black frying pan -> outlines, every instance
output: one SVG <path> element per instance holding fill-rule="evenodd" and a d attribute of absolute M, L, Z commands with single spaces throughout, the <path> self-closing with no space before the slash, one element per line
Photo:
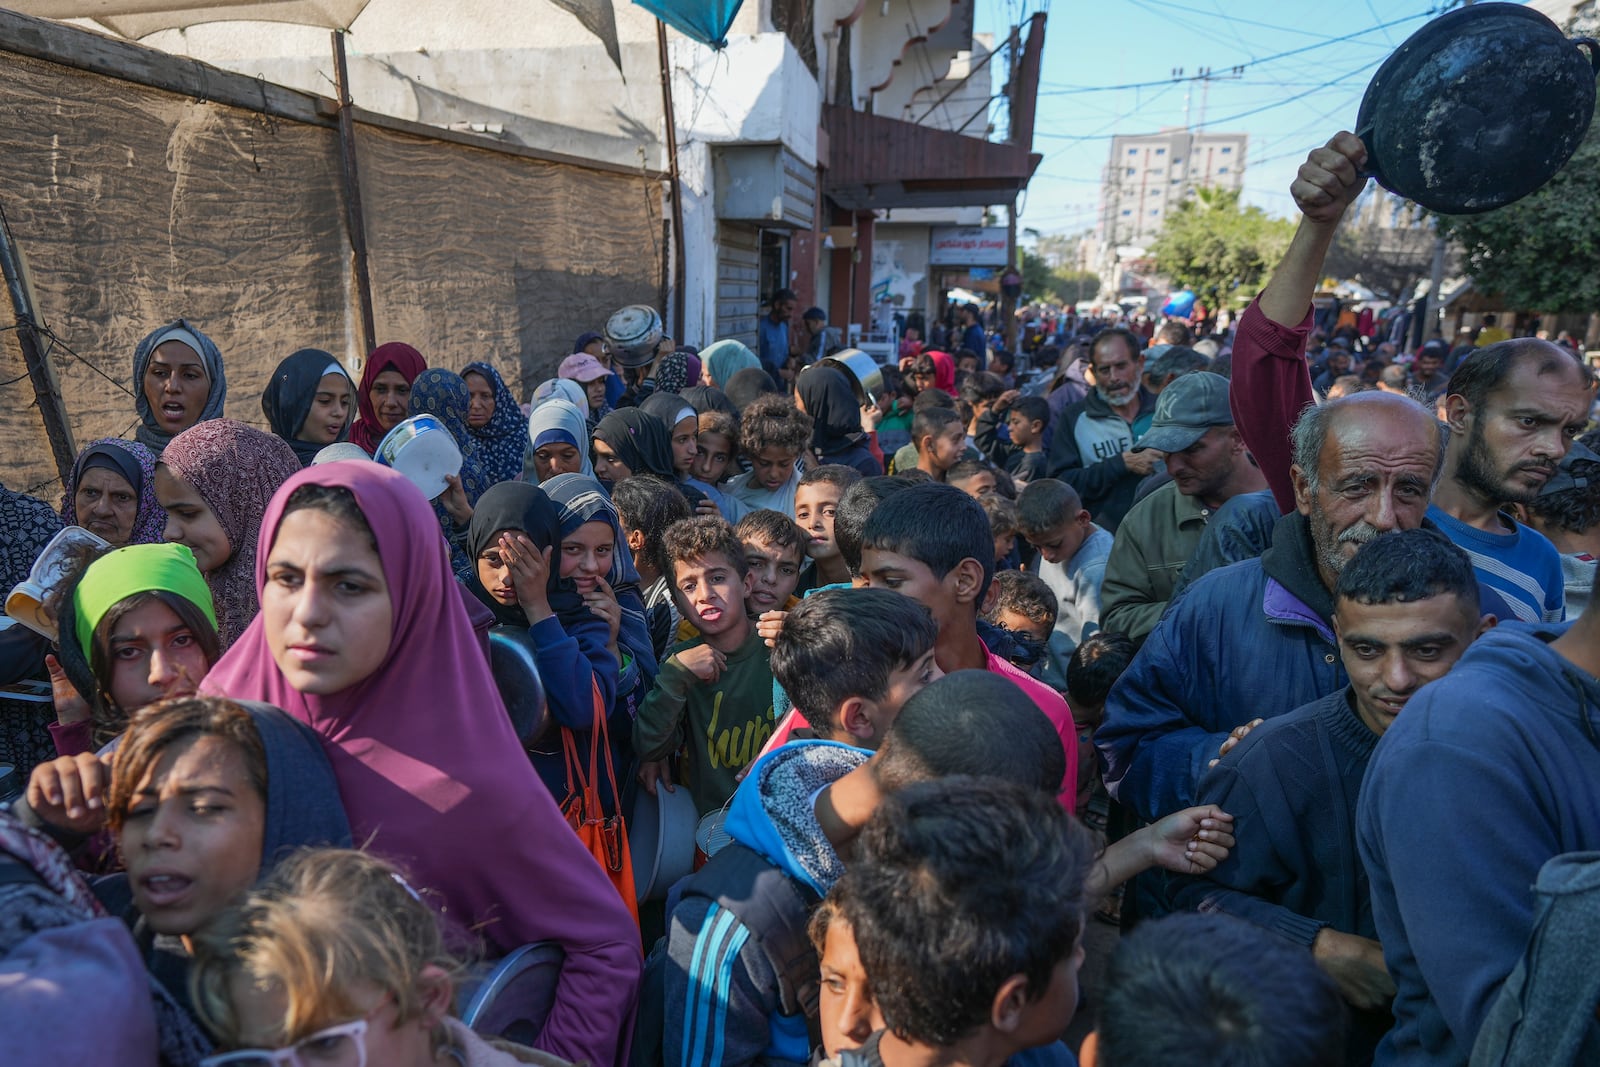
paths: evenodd
<path fill-rule="evenodd" d="M 1600 68 L 1600 44 L 1588 37 L 1569 41 L 1552 21 L 1534 10 L 1511 3 L 1482 3 L 1452 11 L 1424 25 L 1385 61 L 1369 83 L 1357 118 L 1357 130 L 1368 149 L 1368 170 L 1383 187 L 1430 210 L 1451 216 L 1481 213 L 1521 199 L 1547 183 L 1574 154 L 1593 117 L 1596 96 L 1595 77 Z"/>

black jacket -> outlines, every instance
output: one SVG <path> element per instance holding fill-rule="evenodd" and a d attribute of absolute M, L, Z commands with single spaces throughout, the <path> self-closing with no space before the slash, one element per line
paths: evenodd
<path fill-rule="evenodd" d="M 1121 454 L 1129 449 L 1154 412 L 1157 397 L 1141 386 L 1139 392 L 1139 408 L 1133 426 L 1125 421 L 1092 389 L 1085 398 L 1065 408 L 1055 422 L 1047 466 L 1048 475 L 1071 484 L 1096 522 L 1112 532 L 1133 504 L 1135 493 L 1143 476 L 1128 471 Z"/>

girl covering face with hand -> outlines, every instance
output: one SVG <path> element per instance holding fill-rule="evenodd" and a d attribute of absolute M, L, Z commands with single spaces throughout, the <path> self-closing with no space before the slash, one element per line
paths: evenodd
<path fill-rule="evenodd" d="M 594 720 L 595 698 L 608 710 L 617 705 L 620 652 L 616 643 L 622 611 L 601 577 L 596 573 L 587 591 L 581 591 L 571 574 L 561 574 L 566 559 L 561 536 L 560 509 L 537 487 L 518 482 L 504 482 L 490 488 L 479 502 L 468 535 L 476 569 L 466 584 L 469 590 L 494 613 L 499 624 L 527 629 L 553 720 L 576 732 L 581 750 L 586 751 Z M 533 763 L 554 798 L 562 801 L 567 795 L 565 762 L 560 736 L 553 732 L 529 742 Z"/>
<path fill-rule="evenodd" d="M 308 468 L 291 478 L 275 495 L 262 525 L 256 568 L 262 613 L 207 678 L 206 691 L 275 704 L 323 738 L 355 834 L 401 864 L 418 890 L 437 894 L 448 920 L 485 938 L 493 955 L 542 939 L 560 943 L 566 956 L 554 1004 L 537 1046 L 570 1058 L 611 1065 L 623 1046 L 641 963 L 637 929 L 600 866 L 573 833 L 522 751 L 457 588 L 427 502 L 404 476 L 373 463 L 337 462 Z"/>

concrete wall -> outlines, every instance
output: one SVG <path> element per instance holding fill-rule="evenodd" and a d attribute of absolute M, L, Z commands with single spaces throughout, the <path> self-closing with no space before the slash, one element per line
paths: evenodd
<path fill-rule="evenodd" d="M 399 0 L 373 0 L 354 24 L 347 40 L 352 97 L 362 108 L 434 125 L 468 124 L 504 141 L 626 166 L 667 170 L 655 17 L 624 0 L 612 3 L 622 66 L 614 65 L 597 38 L 563 10 L 541 0 L 512 5 L 484 0 L 451 3 L 448 19 L 440 20 L 438 6 Z M 714 340 L 716 260 L 712 145 L 782 143 L 812 167 L 816 164 L 819 87 L 788 38 L 771 30 L 770 3 L 749 0 L 735 19 L 727 48 L 717 53 L 669 29 L 683 202 L 686 290 L 684 340 Z M 292 87 L 329 94 L 333 83 L 330 39 L 326 31 L 267 23 L 219 23 L 153 35 L 146 44 Z"/>
<path fill-rule="evenodd" d="M 711 150 L 715 145 L 742 143 L 782 143 L 809 165 L 816 166 L 820 91 L 791 42 L 783 34 L 765 33 L 754 36 L 730 37 L 728 47 L 719 53 L 682 38 L 672 41 L 673 90 L 678 129 L 685 240 L 685 339 L 705 345 L 716 338 L 716 224 Z"/>

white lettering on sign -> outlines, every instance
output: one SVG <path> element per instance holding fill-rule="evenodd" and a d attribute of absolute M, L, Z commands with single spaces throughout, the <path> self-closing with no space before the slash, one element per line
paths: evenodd
<path fill-rule="evenodd" d="M 930 231 L 930 263 L 934 265 L 976 267 L 1000 267 L 1006 265 L 1007 231 L 1002 227 L 932 227 Z"/>

